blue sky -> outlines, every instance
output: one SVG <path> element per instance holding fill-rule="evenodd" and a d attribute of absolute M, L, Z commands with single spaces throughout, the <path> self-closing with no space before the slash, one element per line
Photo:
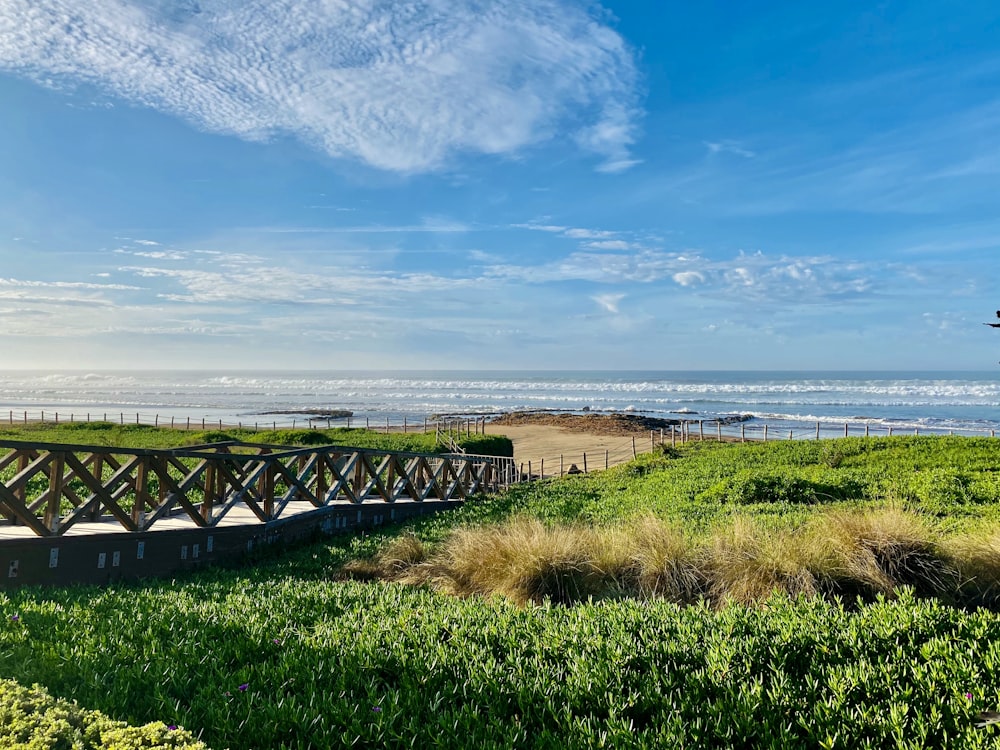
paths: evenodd
<path fill-rule="evenodd" d="M 206 368 L 990 369 L 999 357 L 1000 334 L 982 325 L 1000 305 L 1000 7 L 992 2 L 782 3 L 579 2 L 563 0 L 385 2 L 377 0 L 0 0 L 0 368 Z"/>

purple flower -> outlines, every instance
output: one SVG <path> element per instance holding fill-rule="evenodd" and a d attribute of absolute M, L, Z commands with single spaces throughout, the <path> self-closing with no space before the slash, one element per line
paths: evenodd
<path fill-rule="evenodd" d="M 378 713 L 380 713 L 382 710 L 383 709 L 379 706 L 373 706 L 372 708 L 373 712 Z"/>
<path fill-rule="evenodd" d="M 14 614 L 10 618 L 12 622 L 18 622 L 19 620 L 20 619 L 18 614 Z"/>
<path fill-rule="evenodd" d="M 171 724 L 167 726 L 168 730 L 173 731 L 177 730 L 177 725 Z"/>
<path fill-rule="evenodd" d="M 964 694 L 965 698 L 971 700 L 973 697 L 971 693 L 967 692 Z"/>
<path fill-rule="evenodd" d="M 248 683 L 244 683 L 240 685 L 239 684 L 238 688 L 240 692 L 246 692 L 248 688 Z"/>
<path fill-rule="evenodd" d="M 273 638 L 273 643 L 277 645 L 281 645 L 281 640 L 277 638 Z"/>

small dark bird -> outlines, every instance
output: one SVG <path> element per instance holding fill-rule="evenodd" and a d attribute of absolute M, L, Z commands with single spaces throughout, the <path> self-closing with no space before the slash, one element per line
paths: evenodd
<path fill-rule="evenodd" d="M 996 314 L 999 319 L 1000 317 L 1000 310 L 996 311 Z"/>
<path fill-rule="evenodd" d="M 977 714 L 976 720 L 975 727 L 982 728 L 995 723 L 1000 723 L 1000 712 L 994 711 L 984 711 Z"/>
<path fill-rule="evenodd" d="M 994 328 L 1000 328 L 1000 323 L 985 323 L 983 324 Z"/>

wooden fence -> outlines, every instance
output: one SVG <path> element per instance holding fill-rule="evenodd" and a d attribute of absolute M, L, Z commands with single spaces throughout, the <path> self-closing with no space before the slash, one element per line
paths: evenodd
<path fill-rule="evenodd" d="M 39 537 L 59 537 L 80 523 L 111 522 L 130 532 L 148 532 L 159 520 L 182 518 L 198 527 L 214 527 L 235 508 L 248 509 L 255 521 L 266 522 L 278 519 L 292 502 L 299 513 L 304 502 L 315 509 L 335 503 L 359 504 L 373 501 L 384 503 L 458 500 L 518 481 L 513 459 L 490 456 L 423 454 L 331 446 L 302 448 L 230 442 L 167 450 L 126 449 L 114 447 L 0 441 L 0 526 L 26 526 Z"/>

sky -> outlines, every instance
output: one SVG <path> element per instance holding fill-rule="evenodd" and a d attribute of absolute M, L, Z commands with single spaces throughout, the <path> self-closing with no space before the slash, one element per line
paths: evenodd
<path fill-rule="evenodd" d="M 996 2 L 726 2 L 518 0 L 0 0 L 0 369 L 712 369 L 991 370 L 1000 356 L 1000 333 L 986 326 L 1000 305 L 1000 9 Z"/>

